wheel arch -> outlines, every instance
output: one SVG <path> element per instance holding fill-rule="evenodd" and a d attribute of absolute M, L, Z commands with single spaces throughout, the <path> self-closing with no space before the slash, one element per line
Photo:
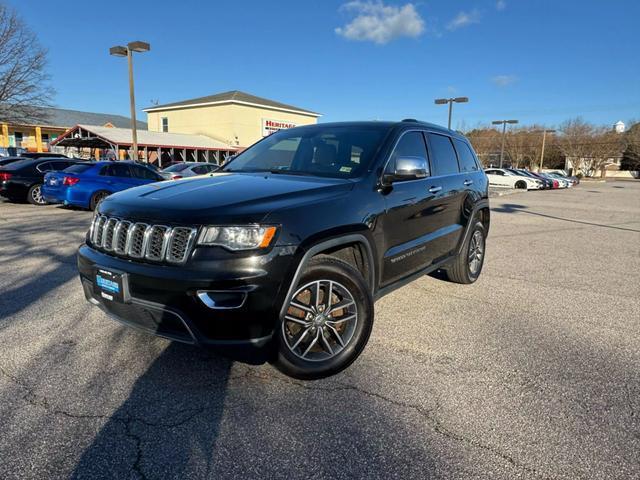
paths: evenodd
<path fill-rule="evenodd" d="M 294 273 L 290 280 L 288 289 L 280 310 L 280 318 L 285 313 L 287 306 L 304 271 L 311 259 L 319 255 L 329 255 L 346 261 L 354 266 L 362 273 L 364 267 L 364 272 L 363 276 L 373 295 L 375 291 L 376 267 L 374 259 L 373 249 L 369 240 L 363 233 L 350 233 L 347 234 L 319 241 L 307 248 L 298 263 Z M 364 263 L 358 266 L 358 257 L 349 258 L 349 253 L 359 252 L 360 260 Z"/>
<path fill-rule="evenodd" d="M 475 204 L 467 222 L 465 226 L 464 232 L 460 239 L 456 251 L 459 255 L 472 228 L 476 221 L 480 221 L 483 225 L 485 230 L 485 237 L 488 236 L 490 225 L 490 211 L 488 198 L 479 201 Z"/>

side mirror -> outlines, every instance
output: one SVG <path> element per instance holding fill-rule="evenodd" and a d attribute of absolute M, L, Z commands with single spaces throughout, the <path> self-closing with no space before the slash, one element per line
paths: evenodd
<path fill-rule="evenodd" d="M 428 164 L 426 158 L 414 156 L 405 156 L 396 158 L 395 170 L 394 172 L 385 174 L 383 178 L 384 183 L 389 184 L 395 181 L 402 181 L 419 179 L 428 177 Z"/>

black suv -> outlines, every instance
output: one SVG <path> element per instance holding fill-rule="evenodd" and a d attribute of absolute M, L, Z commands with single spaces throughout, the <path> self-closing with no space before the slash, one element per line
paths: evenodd
<path fill-rule="evenodd" d="M 441 268 L 452 282 L 473 283 L 481 273 L 489 224 L 488 181 L 468 141 L 462 135 L 428 123 L 405 121 L 331 123 L 280 130 L 247 149 L 217 172 L 207 176 L 146 185 L 112 195 L 100 203 L 85 243 L 79 248 L 78 265 L 86 298 L 122 322 L 173 340 L 225 349 L 247 348 L 256 353 L 267 351 L 281 371 L 296 378 L 319 378 L 339 372 L 355 360 L 367 343 L 373 324 L 375 300 L 412 279 Z"/>

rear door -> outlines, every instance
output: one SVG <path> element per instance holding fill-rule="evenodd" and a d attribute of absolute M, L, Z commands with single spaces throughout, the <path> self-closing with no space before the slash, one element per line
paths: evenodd
<path fill-rule="evenodd" d="M 437 227 L 437 235 L 433 245 L 433 249 L 436 260 L 445 258 L 456 248 L 463 231 L 463 220 L 461 212 L 465 195 L 464 177 L 460 172 L 457 155 L 450 136 L 438 133 L 429 132 L 427 136 L 434 177 L 433 184 L 442 188 L 438 193 L 438 203 L 440 211 Z"/>
<path fill-rule="evenodd" d="M 114 162 L 107 165 L 101 170 L 100 175 L 106 184 L 106 189 L 112 193 L 128 189 L 135 186 L 133 180 L 131 171 L 128 164 L 122 163 Z"/>
<path fill-rule="evenodd" d="M 382 191 L 386 206 L 382 227 L 385 246 L 383 261 L 382 284 L 383 286 L 428 266 L 434 258 L 434 253 L 431 247 L 431 243 L 441 222 L 439 218 L 442 212 L 439 204 L 438 193 L 432 193 L 428 190 L 434 185 L 430 177 L 426 178 L 401 181 L 396 181 L 389 187 Z M 403 156 L 428 158 L 424 134 L 420 131 L 409 131 L 402 134 L 385 167 L 385 173 L 394 173 L 396 159 Z"/>

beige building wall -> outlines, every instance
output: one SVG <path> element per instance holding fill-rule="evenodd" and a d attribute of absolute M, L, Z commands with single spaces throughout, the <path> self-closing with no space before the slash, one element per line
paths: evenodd
<path fill-rule="evenodd" d="M 162 118 L 166 117 L 168 121 L 168 132 L 177 133 L 202 134 L 229 144 L 234 147 L 248 147 L 263 137 L 264 121 L 288 123 L 298 126 L 317 123 L 317 116 L 289 112 L 273 109 L 233 103 L 228 104 L 192 107 L 183 107 L 179 109 L 169 109 L 162 111 L 147 112 L 148 130 L 162 132 Z"/>

